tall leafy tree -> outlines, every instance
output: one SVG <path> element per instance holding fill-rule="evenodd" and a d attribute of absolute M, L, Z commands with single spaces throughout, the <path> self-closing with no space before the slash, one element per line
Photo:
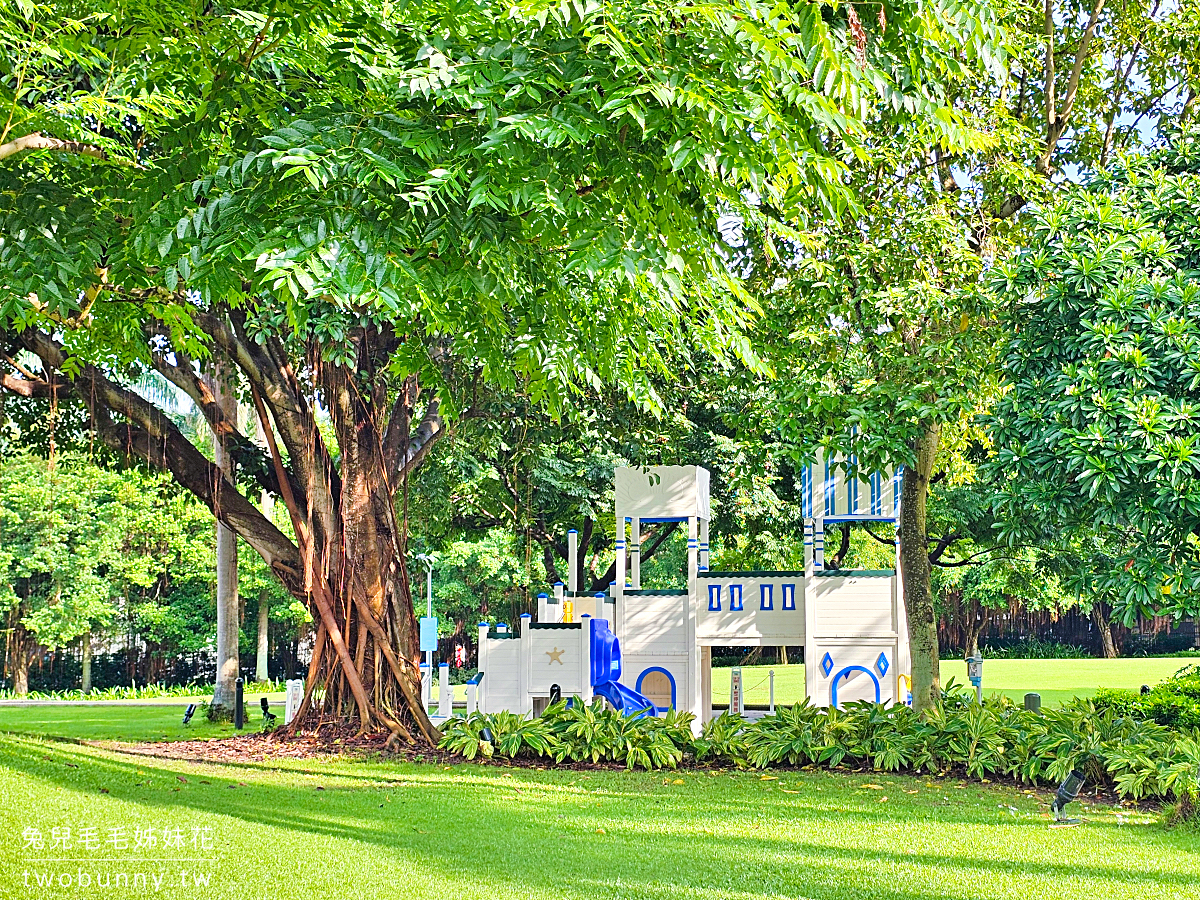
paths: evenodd
<path fill-rule="evenodd" d="M 775 430 L 799 460 L 808 457 L 821 445 L 840 451 L 863 473 L 905 465 L 898 536 L 912 652 L 914 705 L 922 709 L 937 701 L 939 658 L 931 570 L 954 541 L 952 532 L 937 533 L 926 517 L 931 484 L 949 477 L 935 468 L 944 444 L 957 449 L 939 458 L 952 465 L 969 429 L 969 421 L 991 391 L 996 326 L 982 282 L 981 234 L 969 225 L 968 201 L 953 184 L 948 158 L 976 161 L 982 189 L 1015 190 L 1005 174 L 993 175 L 983 163 L 1011 144 L 1030 148 L 1025 132 L 1009 118 L 993 114 L 984 104 L 1006 78 L 1013 37 L 1002 6 L 943 22 L 946 45 L 963 48 L 949 56 L 914 46 L 921 36 L 886 18 L 862 24 L 864 52 L 897 79 L 921 77 L 912 60 L 938 59 L 941 77 L 927 82 L 928 101 L 957 108 L 956 128 L 934 127 L 908 105 L 879 106 L 868 123 L 873 137 L 868 150 L 850 167 L 849 182 L 863 203 L 840 221 L 779 236 L 751 224 L 745 231 L 745 257 L 768 311 L 760 328 L 765 354 L 779 376 L 756 404 L 763 431 Z"/>
<path fill-rule="evenodd" d="M 781 376 L 763 419 L 782 418 L 782 431 L 802 453 L 815 443 L 831 443 L 863 467 L 906 465 L 899 541 L 913 659 L 914 703 L 920 709 L 936 703 L 940 681 L 932 570 L 965 534 L 930 521 L 929 500 L 940 488 L 954 485 L 965 437 L 998 393 L 997 360 L 1006 333 L 996 301 L 985 285 L 987 269 L 1026 237 L 1030 204 L 1041 204 L 1082 168 L 1098 165 L 1116 149 L 1136 147 L 1161 124 L 1194 111 L 1193 94 L 1177 75 L 1196 72 L 1195 5 L 1059 3 L 1048 0 L 1041 7 L 996 3 L 956 31 L 947 23 L 948 45 L 964 48 L 943 64 L 929 90 L 975 130 L 955 135 L 931 129 L 904 107 L 880 108 L 871 120 L 870 152 L 851 166 L 851 185 L 865 204 L 838 226 L 804 231 L 785 244 L 769 233 L 747 232 L 748 256 L 771 314 L 770 356 Z M 862 22 L 864 52 L 882 67 L 902 72 L 915 58 L 902 49 L 914 39 L 904 28 L 892 34 L 888 20 Z M 1120 73 L 1109 63 L 1120 56 Z"/>
<path fill-rule="evenodd" d="M 999 287 L 1010 306 L 1014 336 L 1004 360 L 1006 392 L 993 414 L 997 472 L 1005 478 L 1000 504 L 1009 540 L 1062 544 L 1078 558 L 1077 586 L 1113 608 L 1127 625 L 1141 615 L 1194 615 L 1200 611 L 1200 276 L 1200 142 L 1194 130 L 1175 136 L 1155 152 L 1125 159 L 1109 174 L 1097 177 L 1039 214 L 1030 246 L 997 272 Z"/>
<path fill-rule="evenodd" d="M 119 9 L 105 1 L 31 3 L 4 10 L 12 48 L 0 71 L 10 111 L 0 152 L 0 314 L 10 366 L 2 385 L 19 395 L 74 395 L 101 441 L 168 471 L 261 555 L 319 623 L 308 687 L 323 684 L 325 710 L 404 737 L 436 737 L 418 701 L 416 626 L 406 566 L 404 485 L 456 417 L 471 411 L 480 385 L 520 390 L 544 409 L 562 410 L 580 390 L 613 384 L 637 402 L 653 405 L 649 376 L 666 370 L 660 350 L 688 331 L 716 352 L 748 352 L 738 332 L 753 304 L 726 266 L 720 215 L 760 216 L 758 204 L 830 217 L 846 206 L 842 161 L 875 97 L 935 109 L 865 60 L 819 5 L 777 6 L 747 0 L 682 6 L 661 0 L 597 3 L 350 4 L 323 0 L 251 2 L 233 10 L 187 0 L 154 0 Z M 292 518 L 294 542 L 240 493 L 160 409 L 128 386 L 151 368 L 191 396 L 244 474 L 283 499 Z M 234 370 L 238 389 L 267 426 L 265 455 L 238 428 L 198 373 L 210 358 Z M 903 8 L 906 27 L 931 30 L 916 4 Z M 35 370 L 18 363 L 17 347 L 41 360 Z"/>
<path fill-rule="evenodd" d="M 70 466 L 54 469 L 36 457 L 21 455 L 7 458 L 0 474 L 0 606 L 4 611 L 5 659 L 17 695 L 28 693 L 30 664 L 41 648 L 56 649 L 112 624 L 116 614 L 114 586 L 124 579 L 105 577 L 109 568 L 119 567 L 127 578 L 135 582 L 148 578 L 144 559 L 122 559 L 122 531 L 112 503 L 133 486 L 94 468 L 83 472 Z"/>

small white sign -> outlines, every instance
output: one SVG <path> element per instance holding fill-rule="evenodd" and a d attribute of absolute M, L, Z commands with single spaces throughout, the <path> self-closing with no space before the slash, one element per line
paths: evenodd
<path fill-rule="evenodd" d="M 285 706 L 284 725 L 289 724 L 297 712 L 302 702 L 304 694 L 304 683 L 302 679 L 287 680 L 285 686 Z"/>
<path fill-rule="evenodd" d="M 742 670 L 740 666 L 731 669 L 731 682 L 729 711 L 731 714 L 742 715 L 744 712 L 744 702 L 742 682 Z"/>

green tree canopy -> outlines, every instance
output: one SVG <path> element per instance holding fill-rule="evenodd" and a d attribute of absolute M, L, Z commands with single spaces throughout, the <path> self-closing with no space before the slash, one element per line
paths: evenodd
<path fill-rule="evenodd" d="M 1090 556 L 1080 575 L 1080 586 L 1111 600 L 1127 625 L 1140 614 L 1187 615 L 1200 610 L 1200 262 L 1200 146 L 1194 133 L 1184 133 L 1151 154 L 1127 158 L 1110 173 L 1091 180 L 1039 214 L 1030 246 L 997 271 L 997 285 L 1009 302 L 1014 336 L 1003 363 L 1006 391 L 994 412 L 995 467 L 1005 480 L 1000 509 L 1009 541 L 1072 542 L 1093 534 L 1103 537 L 1109 552 Z"/>
<path fill-rule="evenodd" d="M 97 637 L 128 631 L 140 636 L 159 657 L 209 649 L 214 639 L 213 521 L 210 513 L 163 475 L 98 466 L 76 455 L 64 454 L 50 461 L 28 453 L 11 453 L 0 468 L 0 607 L 4 612 L 9 666 L 17 686 L 27 686 L 28 662 L 38 650 L 63 648 L 89 632 Z M 267 590 L 283 601 L 284 590 L 259 559 L 247 559 L 244 572 L 247 587 L 255 591 Z M 279 617 L 296 625 L 297 609 L 279 602 Z"/>
<path fill-rule="evenodd" d="M 909 111 L 939 145 L 954 145 L 962 127 L 927 74 L 958 69 L 959 46 L 978 59 L 992 46 L 975 5 L 902 3 L 888 6 L 889 39 L 913 66 L 879 67 L 862 51 L 858 16 L 850 6 L 774 5 L 752 0 L 681 5 L 667 1 L 361 4 L 324 0 L 252 2 L 236 9 L 154 0 L 117 8 L 106 0 L 26 2 L 4 8 L 2 27 L 13 37 L 0 74 L 9 112 L 0 137 L 0 320 L 10 364 L 3 386 L 24 396 L 73 395 L 101 440 L 167 470 L 260 554 L 319 621 L 317 669 L 327 711 L 408 736 L 434 737 L 417 696 L 416 629 L 405 561 L 406 524 L 396 494 L 455 418 L 473 414 L 480 387 L 515 389 L 545 409 L 561 411 L 580 390 L 616 389 L 648 409 L 659 405 L 650 379 L 669 374 L 662 349 L 690 334 L 714 352 L 755 361 L 742 330 L 756 306 L 727 265 L 721 222 L 784 212 L 791 223 L 831 219 L 851 205 L 844 164 L 861 150 L 862 122 L 878 104 Z M 245 474 L 286 501 L 297 541 L 266 520 L 159 408 L 128 386 L 153 368 L 192 398 Z M 198 369 L 220 371 L 257 406 L 272 448 L 268 459 L 222 411 Z M 17 347 L 41 359 L 36 371 L 15 365 Z"/>

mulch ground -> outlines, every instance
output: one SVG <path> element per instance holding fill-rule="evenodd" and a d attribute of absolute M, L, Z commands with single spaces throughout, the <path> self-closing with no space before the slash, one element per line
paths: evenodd
<path fill-rule="evenodd" d="M 332 723 L 323 724 L 300 730 L 294 736 L 283 732 L 252 733 L 212 739 L 126 744 L 111 742 L 94 742 L 100 746 L 140 755 L 194 761 L 237 763 L 336 756 L 383 756 L 417 762 L 459 762 L 460 758 L 426 746 L 418 747 L 388 745 L 389 733 L 383 732 L 359 733 L 355 726 Z"/>

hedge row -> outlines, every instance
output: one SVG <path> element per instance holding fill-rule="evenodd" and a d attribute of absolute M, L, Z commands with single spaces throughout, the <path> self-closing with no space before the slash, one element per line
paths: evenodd
<path fill-rule="evenodd" d="M 1182 669 L 1170 678 L 1159 684 L 1145 694 L 1127 690 L 1101 689 L 1094 700 L 1098 709 L 1113 711 L 1119 715 L 1147 719 L 1172 728 L 1200 729 L 1200 665 L 1193 665 Z"/>
<path fill-rule="evenodd" d="M 1011 777 L 1029 784 L 1055 785 L 1072 769 L 1082 772 L 1090 783 L 1112 787 L 1121 797 L 1195 802 L 1200 791 L 1200 730 L 1172 728 L 1084 700 L 1034 714 L 1001 699 L 974 704 L 958 694 L 947 694 L 938 708 L 923 717 L 903 706 L 856 703 L 839 710 L 799 704 L 754 721 L 726 714 L 706 723 L 698 737 L 693 734 L 691 714 L 671 712 L 663 716 L 635 719 L 596 703 L 554 703 L 541 717 L 531 719 L 511 713 L 481 714 L 454 719 L 445 725 L 441 748 L 469 759 L 492 757 L 623 763 L 629 768 L 673 768 L 686 763 L 759 768 L 778 766 L 855 767 L 879 771 L 940 774 L 959 773 L 976 778 Z"/>

